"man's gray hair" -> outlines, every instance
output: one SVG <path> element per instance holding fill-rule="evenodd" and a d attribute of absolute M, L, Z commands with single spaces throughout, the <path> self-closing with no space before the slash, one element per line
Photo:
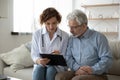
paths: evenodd
<path fill-rule="evenodd" d="M 79 25 L 84 24 L 86 24 L 87 26 L 88 20 L 86 14 L 80 10 L 77 9 L 68 14 L 67 19 L 68 20 L 76 20 L 77 21 Z"/>

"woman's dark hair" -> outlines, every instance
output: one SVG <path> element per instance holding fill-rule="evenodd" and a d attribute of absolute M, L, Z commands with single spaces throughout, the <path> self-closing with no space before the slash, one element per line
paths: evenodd
<path fill-rule="evenodd" d="M 45 9 L 40 16 L 40 23 L 41 25 L 48 20 L 53 17 L 57 17 L 56 18 L 59 24 L 61 21 L 62 16 L 60 14 L 55 8 L 50 7 L 46 9 Z"/>

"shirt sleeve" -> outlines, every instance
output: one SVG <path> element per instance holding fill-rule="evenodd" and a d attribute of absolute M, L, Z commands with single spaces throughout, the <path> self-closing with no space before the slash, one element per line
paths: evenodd
<path fill-rule="evenodd" d="M 105 72 L 111 67 L 112 63 L 112 59 L 113 59 L 109 45 L 107 40 L 105 36 L 102 35 L 98 37 L 97 42 L 96 42 L 98 47 L 97 48 L 99 60 L 93 67 L 92 65 L 93 73 L 94 74 L 101 74 Z"/>
<path fill-rule="evenodd" d="M 36 63 L 36 61 L 39 57 L 39 51 L 38 47 L 39 49 L 38 44 L 39 37 L 36 31 L 33 35 L 32 40 L 31 52 L 31 56 L 34 62 Z"/>

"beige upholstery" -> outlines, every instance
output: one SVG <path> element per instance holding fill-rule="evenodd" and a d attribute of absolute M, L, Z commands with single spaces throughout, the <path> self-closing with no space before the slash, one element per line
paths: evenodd
<path fill-rule="evenodd" d="M 109 80 L 120 80 L 120 41 L 109 41 L 110 47 L 112 52 L 113 58 L 114 59 L 112 67 L 109 69 L 108 74 L 109 75 L 107 75 Z M 6 75 L 14 77 L 19 78 L 23 80 L 32 80 L 32 72 L 33 68 L 32 67 L 30 68 L 25 68 L 21 70 L 16 71 L 18 72 L 13 72 L 8 65 L 7 67 L 3 61 L 2 62 L 0 58 L 0 74 L 6 74 Z"/>
<path fill-rule="evenodd" d="M 108 73 L 111 74 L 115 75 L 119 75 L 120 77 L 120 41 L 110 41 L 109 43 L 112 53 L 114 62 L 113 60 L 113 64 L 111 68 Z"/>
<path fill-rule="evenodd" d="M 33 66 L 34 63 L 31 57 L 31 53 L 30 52 L 23 43 L 22 45 L 18 47 L 13 49 L 13 50 L 0 54 L 0 58 L 8 65 L 10 65 L 11 68 L 15 71 L 23 69 L 27 67 L 29 67 Z"/>
<path fill-rule="evenodd" d="M 4 67 L 6 66 L 4 62 L 0 59 L 0 73 L 1 75 L 5 73 L 2 72 L 4 71 Z"/>
<path fill-rule="evenodd" d="M 32 72 L 33 68 L 32 67 L 28 68 L 26 68 L 19 70 L 15 72 L 9 67 L 6 67 L 4 70 L 4 74 L 9 76 L 18 78 L 24 80 L 32 80 Z"/>

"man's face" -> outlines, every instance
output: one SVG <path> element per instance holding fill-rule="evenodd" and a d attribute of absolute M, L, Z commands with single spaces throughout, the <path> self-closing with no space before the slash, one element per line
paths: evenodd
<path fill-rule="evenodd" d="M 82 35 L 85 31 L 85 29 L 84 25 L 80 25 L 74 20 L 69 20 L 68 22 L 70 30 L 70 31 L 73 35 L 74 36 L 78 36 Z"/>

